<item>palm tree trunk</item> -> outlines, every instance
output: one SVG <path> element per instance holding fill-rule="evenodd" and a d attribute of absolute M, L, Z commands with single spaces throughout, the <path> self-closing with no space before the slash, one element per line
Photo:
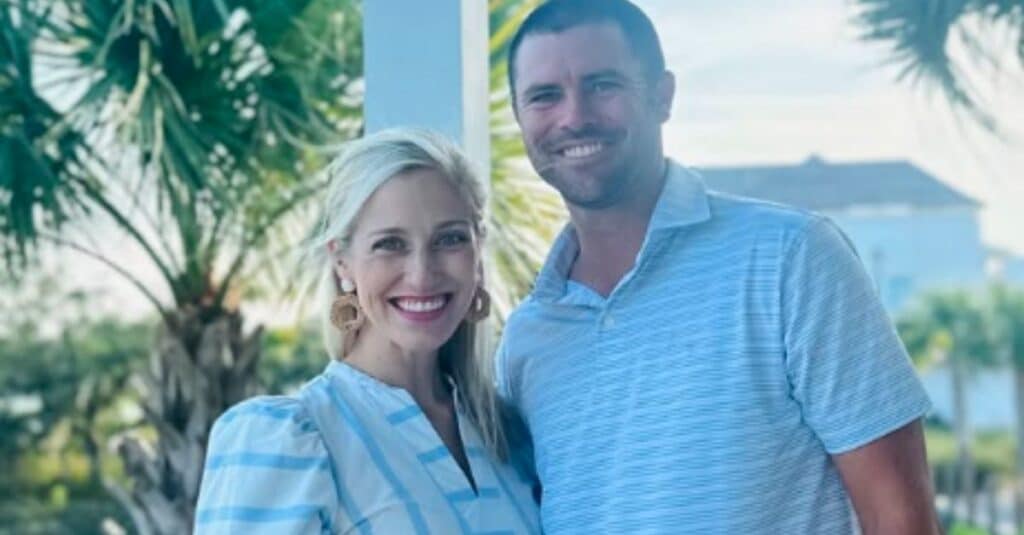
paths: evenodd
<path fill-rule="evenodd" d="M 93 414 L 88 414 L 84 420 L 88 427 L 84 427 L 79 424 L 75 424 L 75 431 L 79 436 L 82 441 L 84 451 L 89 462 L 88 475 L 90 486 L 97 488 L 101 487 L 102 483 L 102 461 L 100 444 L 91 430 L 95 427 Z"/>
<path fill-rule="evenodd" d="M 966 387 L 966 372 L 962 357 L 955 356 L 950 359 L 951 365 L 951 376 L 954 407 L 954 429 L 957 442 L 960 489 L 966 512 L 966 521 L 973 523 L 975 516 L 975 499 L 973 459 L 971 453 L 971 435 L 967 410 Z"/>
<path fill-rule="evenodd" d="M 155 446 L 132 436 L 121 440 L 117 449 L 124 463 L 126 472 L 133 483 L 130 490 L 108 487 L 111 493 L 131 515 L 139 533 L 159 535 L 191 533 L 209 432 L 215 419 L 228 407 L 260 391 L 255 372 L 260 353 L 261 327 L 247 335 L 242 332 L 242 318 L 238 313 L 195 307 L 185 307 L 177 312 L 161 328 L 146 372 L 137 377 L 147 421 L 155 426 L 158 437 Z"/>
<path fill-rule="evenodd" d="M 1015 521 L 1017 526 L 1024 526 L 1024 489 L 1021 484 L 1024 480 L 1024 366 L 1016 364 L 1014 370 L 1016 417 L 1016 471 L 1013 488 Z M 1014 363 L 1020 363 L 1022 359 L 1014 359 Z"/>

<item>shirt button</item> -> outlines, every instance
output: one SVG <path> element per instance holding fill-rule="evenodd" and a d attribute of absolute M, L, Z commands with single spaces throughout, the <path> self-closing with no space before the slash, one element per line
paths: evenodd
<path fill-rule="evenodd" d="M 614 318 L 610 316 L 606 316 L 602 321 L 602 327 L 606 329 L 608 329 L 614 327 L 615 323 L 615 322 Z"/>

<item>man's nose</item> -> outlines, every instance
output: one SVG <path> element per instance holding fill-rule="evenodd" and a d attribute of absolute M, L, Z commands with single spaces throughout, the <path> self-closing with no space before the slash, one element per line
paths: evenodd
<path fill-rule="evenodd" d="M 559 126 L 563 129 L 573 131 L 579 131 L 590 125 L 592 121 L 592 113 L 589 100 L 586 95 L 579 91 L 568 92 L 563 102 L 562 106 Z"/>

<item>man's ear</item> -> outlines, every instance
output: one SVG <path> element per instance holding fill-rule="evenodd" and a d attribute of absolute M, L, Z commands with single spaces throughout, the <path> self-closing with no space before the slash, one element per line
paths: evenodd
<path fill-rule="evenodd" d="M 668 121 L 670 117 L 675 93 L 675 79 L 673 73 L 666 70 L 659 79 L 654 88 L 653 103 L 656 112 L 663 123 Z"/>

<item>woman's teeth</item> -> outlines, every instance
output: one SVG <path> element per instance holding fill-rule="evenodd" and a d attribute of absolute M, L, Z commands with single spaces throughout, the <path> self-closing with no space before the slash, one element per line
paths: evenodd
<path fill-rule="evenodd" d="M 429 312 L 437 310 L 443 307 L 446 302 L 446 296 L 437 296 L 437 297 L 426 299 L 402 298 L 396 299 L 396 305 L 403 310 L 411 312 Z"/>

